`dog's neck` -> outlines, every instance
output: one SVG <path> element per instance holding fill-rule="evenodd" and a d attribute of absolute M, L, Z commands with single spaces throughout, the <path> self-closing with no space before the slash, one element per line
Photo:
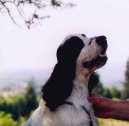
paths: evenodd
<path fill-rule="evenodd" d="M 90 74 L 86 76 L 83 74 L 78 74 L 78 72 L 73 82 L 74 84 L 74 86 L 81 87 L 83 87 L 88 88 L 88 84 L 90 76 Z"/>
<path fill-rule="evenodd" d="M 74 86 L 73 84 L 73 89 L 71 94 L 69 98 L 67 100 L 74 103 L 76 106 L 85 105 L 87 101 L 87 97 L 89 96 L 88 85 L 89 77 L 91 76 L 84 77 L 86 76 L 81 75 L 79 76 L 78 74 L 77 76 L 73 82 Z"/>

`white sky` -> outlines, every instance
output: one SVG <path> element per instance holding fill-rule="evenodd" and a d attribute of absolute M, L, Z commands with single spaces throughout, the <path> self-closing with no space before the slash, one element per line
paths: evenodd
<path fill-rule="evenodd" d="M 79 5 L 71 9 L 67 9 L 61 10 L 62 9 L 54 10 L 50 8 L 44 12 L 50 14 L 51 18 L 43 21 L 41 25 L 31 29 L 32 30 L 28 30 L 24 27 L 21 29 L 13 24 L 8 17 L 0 15 L 0 29 L 1 27 L 0 33 L 1 37 L 0 38 L 0 70 L 3 71 L 9 69 L 45 69 L 53 67 L 56 62 L 56 50 L 59 45 L 62 41 L 68 34 L 79 33 L 83 33 L 90 37 L 100 35 L 106 35 L 108 40 L 109 47 L 107 53 L 109 58 L 108 62 L 99 72 L 101 76 L 102 81 L 107 85 L 112 82 L 113 83 L 116 81 L 120 81 L 124 79 L 124 73 L 126 65 L 127 60 L 129 56 L 129 0 L 72 0 Z"/>

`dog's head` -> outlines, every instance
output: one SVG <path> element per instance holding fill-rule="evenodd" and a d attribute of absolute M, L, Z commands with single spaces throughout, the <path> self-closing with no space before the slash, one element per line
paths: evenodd
<path fill-rule="evenodd" d="M 55 111 L 59 105 L 63 104 L 64 100 L 69 97 L 72 91 L 73 85 L 73 81 L 78 75 L 83 75 L 84 77 L 88 76 L 95 70 L 101 67 L 106 63 L 107 59 L 106 53 L 107 45 L 106 37 L 104 36 L 100 36 L 91 38 L 87 38 L 84 34 L 81 34 L 77 35 L 71 35 L 67 37 L 66 38 L 62 44 L 61 44 L 57 50 L 57 63 L 49 79 L 46 83 L 42 90 L 43 92 L 43 98 L 46 102 L 46 104 L 50 109 L 51 111 Z"/>
<path fill-rule="evenodd" d="M 59 63 L 62 64 L 67 65 L 68 67 L 72 65 L 76 64 L 76 72 L 77 72 L 87 75 L 91 73 L 95 70 L 101 67 L 106 64 L 107 58 L 106 54 L 107 46 L 107 41 L 105 36 L 100 36 L 89 38 L 84 35 L 85 34 L 82 34 L 78 35 L 72 35 L 67 37 L 58 49 L 57 52 L 57 58 Z"/>

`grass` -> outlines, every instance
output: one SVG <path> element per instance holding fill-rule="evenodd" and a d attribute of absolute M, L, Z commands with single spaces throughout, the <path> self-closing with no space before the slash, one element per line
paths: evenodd
<path fill-rule="evenodd" d="M 110 119 L 99 119 L 100 126 L 129 126 L 129 122 L 125 121 L 116 120 Z"/>

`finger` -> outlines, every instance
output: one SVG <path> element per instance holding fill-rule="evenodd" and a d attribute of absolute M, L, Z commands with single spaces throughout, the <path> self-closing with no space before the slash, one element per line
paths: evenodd
<path fill-rule="evenodd" d="M 92 102 L 92 104 L 97 104 L 102 101 L 100 99 L 99 97 L 90 97 L 90 96 L 87 98 L 89 102 Z"/>
<path fill-rule="evenodd" d="M 95 116 L 99 118 L 105 118 L 103 119 L 110 118 L 111 118 L 111 112 L 95 112 Z"/>

